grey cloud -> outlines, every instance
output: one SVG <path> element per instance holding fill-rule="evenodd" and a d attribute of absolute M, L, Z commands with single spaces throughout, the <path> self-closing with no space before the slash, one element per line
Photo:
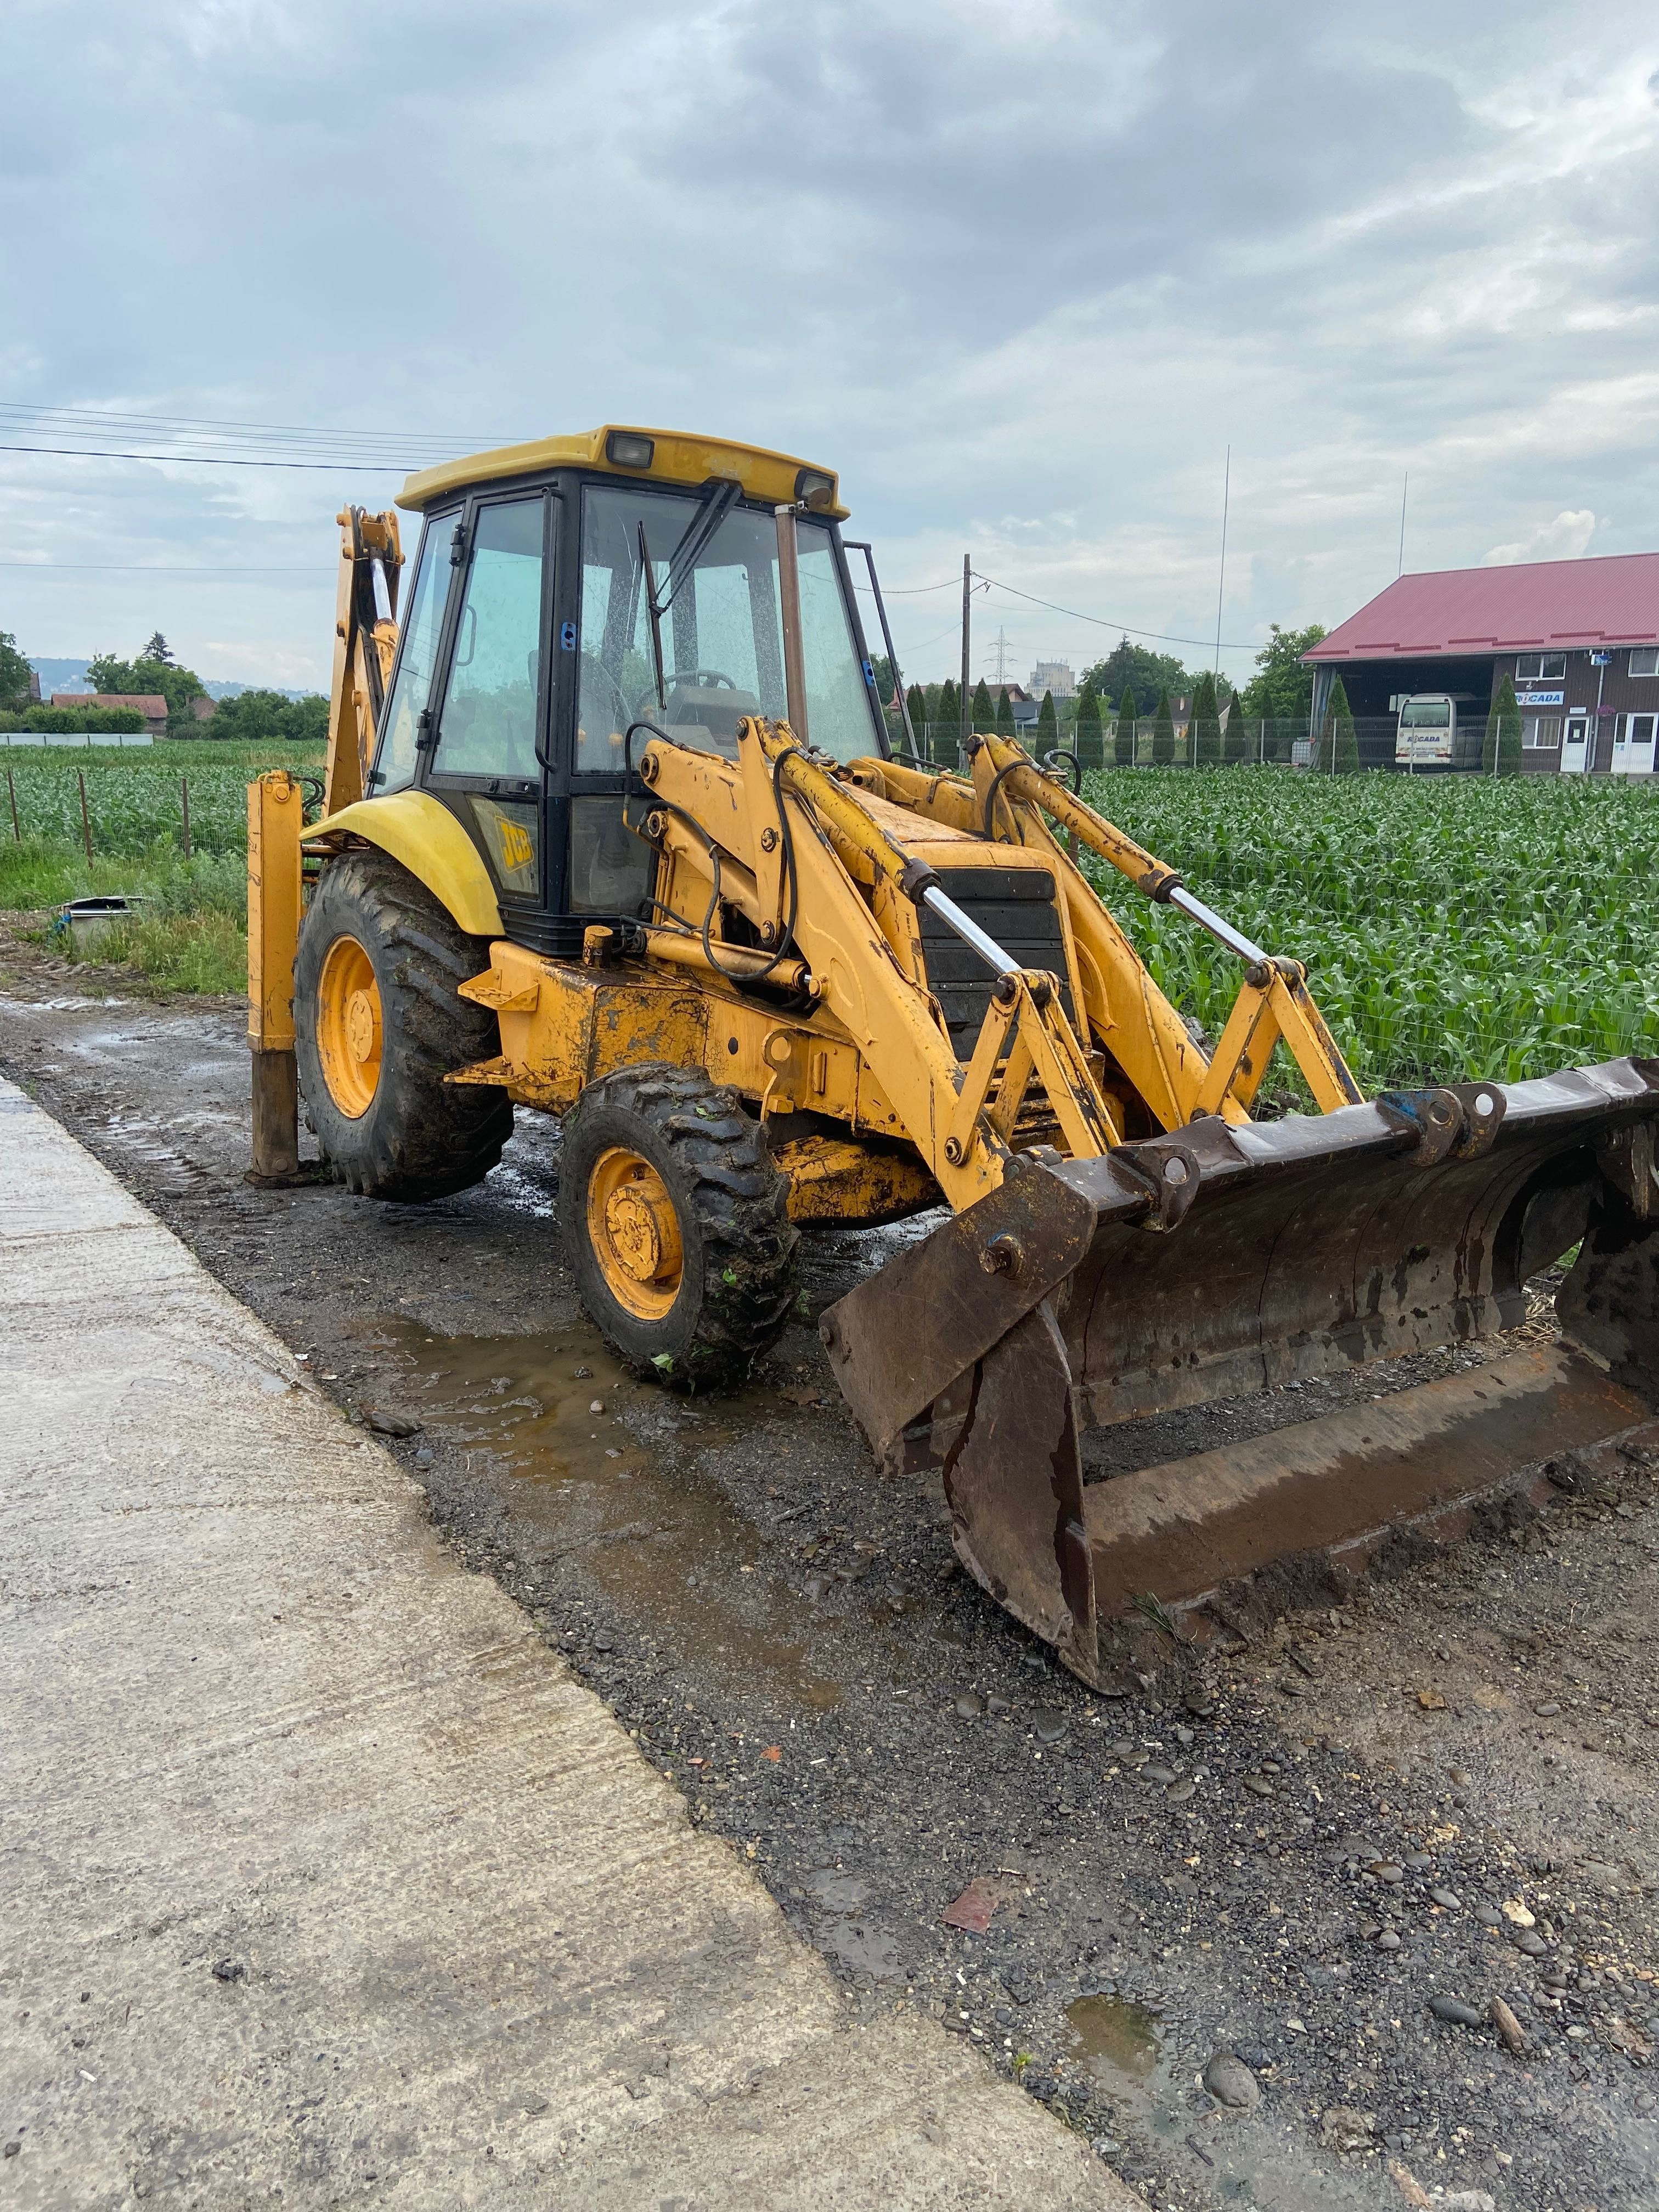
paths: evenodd
<path fill-rule="evenodd" d="M 895 581 L 928 582 L 974 547 L 983 567 L 1054 599 L 1197 635 L 1212 627 L 1222 448 L 1235 449 L 1227 635 L 1258 636 L 1268 620 L 1338 619 L 1393 574 L 1401 471 L 1413 477 L 1408 558 L 1423 567 L 1475 561 L 1590 511 L 1592 552 L 1649 543 L 1655 401 L 1640 383 L 1650 353 L 1659 137 L 1650 12 L 1618 0 L 1587 23 L 1540 5 L 1224 6 L 1216 0 L 842 4 L 437 5 L 435 1 L 53 6 L 15 0 L 0 27 L 0 74 L 21 92 L 0 143 L 0 397 L 490 439 L 629 418 L 750 435 L 837 465 Z M 334 506 L 388 495 L 387 477 L 253 478 L 0 455 L 0 558 L 318 562 L 320 580 L 167 586 L 0 573 L 0 622 L 42 652 L 114 641 L 137 593 L 173 592 L 164 629 L 325 669 Z M 937 598 L 898 602 L 902 647 L 944 669 Z M 1004 604 L 1023 646 L 1087 651 L 1100 635 Z"/>

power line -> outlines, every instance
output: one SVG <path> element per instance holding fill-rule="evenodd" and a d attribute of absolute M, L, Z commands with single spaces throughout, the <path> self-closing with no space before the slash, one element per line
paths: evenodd
<path fill-rule="evenodd" d="M 983 575 L 983 572 L 976 572 L 983 581 L 1021 599 L 1095 626 L 1163 641 L 1207 647 L 1217 645 L 1218 641 L 1158 633 L 1117 621 L 1099 617 L 1058 605 Z M 1224 649 L 1248 651 L 1253 648 L 1241 641 L 1219 641 Z"/>
<path fill-rule="evenodd" d="M 289 574 L 319 575 L 335 572 L 317 565 L 143 564 L 82 563 L 0 560 L 0 568 L 26 571 L 94 573 L 120 573 L 167 574 Z"/>
<path fill-rule="evenodd" d="M 214 465 L 327 471 L 336 473 L 349 469 L 381 473 L 409 474 L 408 463 L 372 463 L 345 457 L 331 461 L 312 461 L 173 453 L 148 453 L 104 447 L 71 448 L 6 443 L 0 445 L 0 452 L 90 458 L 115 458 L 137 461 L 194 465 Z"/>
<path fill-rule="evenodd" d="M 283 445 L 295 441 L 343 452 L 392 450 L 400 456 L 410 448 L 429 449 L 441 455 L 516 441 L 495 435 L 330 429 L 228 418 L 203 418 L 0 401 L 0 416 L 14 428 L 71 432 L 107 428 L 111 434 L 131 434 L 135 428 L 173 436 L 183 434 L 217 445 L 246 445 L 252 441 Z"/>
<path fill-rule="evenodd" d="M 887 598 L 927 593 L 942 589 L 959 587 L 961 579 L 958 575 L 947 578 L 938 583 L 923 586 L 904 587 L 883 586 L 883 597 Z M 873 593 L 869 586 L 854 583 L 854 589 L 868 597 L 872 597 Z"/>

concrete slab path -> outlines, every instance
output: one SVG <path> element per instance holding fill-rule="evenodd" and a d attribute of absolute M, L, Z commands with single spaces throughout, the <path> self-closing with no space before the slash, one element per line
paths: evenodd
<path fill-rule="evenodd" d="M 646 2212 L 1012 2205 L 1117 2211 L 1139 2204 L 1074 2136 L 926 2021 L 855 2026 L 821 1960 L 793 1936 L 754 1873 L 709 1835 L 492 1581 L 460 1571 L 426 1521 L 420 1491 L 298 1373 L 290 1353 L 46 1115 L 0 1081 L 0 2207 L 464 2206 L 503 2202 Z"/>

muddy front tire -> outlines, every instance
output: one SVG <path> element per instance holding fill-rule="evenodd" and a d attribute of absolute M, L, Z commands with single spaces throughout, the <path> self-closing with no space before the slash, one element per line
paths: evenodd
<path fill-rule="evenodd" d="M 495 1015 L 457 996 L 457 984 L 489 967 L 488 941 L 470 936 L 414 876 L 384 854 L 356 851 L 327 862 L 305 919 L 295 964 L 295 1012 L 299 1073 L 309 1121 L 337 1178 L 358 1194 L 410 1203 L 439 1198 L 476 1184 L 495 1165 L 514 1125 L 510 1100 L 498 1086 L 447 1085 L 442 1078 L 453 1069 L 500 1053 Z"/>
<path fill-rule="evenodd" d="M 787 1218 L 788 1188 L 757 1127 L 734 1094 L 699 1071 L 664 1065 L 622 1070 L 588 1088 L 563 1121 L 559 1221 L 580 1301 L 609 1341 L 635 1372 L 684 1390 L 736 1387 L 787 1324 L 797 1296 L 799 1232 Z"/>

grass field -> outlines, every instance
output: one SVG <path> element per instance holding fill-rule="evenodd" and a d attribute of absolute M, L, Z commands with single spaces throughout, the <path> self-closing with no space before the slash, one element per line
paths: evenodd
<path fill-rule="evenodd" d="M 1258 943 L 1307 961 L 1312 988 L 1364 1085 L 1492 1078 L 1508 1081 L 1634 1051 L 1659 1054 L 1659 935 L 1653 892 L 1659 881 L 1659 789 L 1589 779 L 1322 778 L 1279 770 L 1124 770 L 1091 774 L 1088 796 Z M 264 765 L 320 770 L 319 751 L 184 743 L 140 752 L 13 753 L 0 776 L 0 908 L 44 909 L 92 890 L 143 892 L 155 902 L 150 917 L 104 949 L 164 989 L 234 991 L 243 987 L 246 780 Z M 1218 1035 L 1240 981 L 1240 964 L 1178 912 L 1150 904 L 1103 866 L 1097 879 L 1170 998 Z M 77 769 L 85 776 L 94 860 L 83 856 Z M 192 859 L 182 857 L 181 776 L 189 779 Z M 23 841 L 14 841 L 9 801 L 15 792 Z M 1290 1081 L 1282 1054 L 1272 1085 Z"/>
<path fill-rule="evenodd" d="M 1659 790 L 1606 780 L 1341 777 L 1247 769 L 1201 772 L 1123 770 L 1091 775 L 1087 796 L 1261 945 L 1306 961 L 1312 990 L 1364 1086 L 1490 1079 L 1508 1082 L 1628 1053 L 1659 1054 L 1659 934 L 1653 894 L 1659 881 Z M 1152 906 L 1102 863 L 1100 886 L 1169 996 L 1218 1035 L 1239 985 L 1240 963 L 1175 909 Z"/>

